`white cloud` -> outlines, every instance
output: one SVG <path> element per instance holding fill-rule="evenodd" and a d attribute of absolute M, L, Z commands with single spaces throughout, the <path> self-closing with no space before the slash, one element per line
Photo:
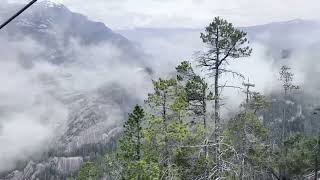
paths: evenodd
<path fill-rule="evenodd" d="M 19 43 L 15 42 L 11 42 L 3 38 L 0 38 L 0 47 L 3 51 L 3 55 L 0 61 L 1 70 L 0 75 L 1 86 L 0 91 L 0 146 L 0 172 L 14 167 L 16 161 L 28 158 L 34 154 L 42 151 L 48 147 L 50 138 L 58 133 L 57 129 L 64 127 L 68 114 L 67 107 L 60 102 L 48 93 L 46 88 L 39 82 L 39 78 L 44 74 L 52 72 L 55 68 L 51 65 L 47 63 L 37 63 L 31 68 L 26 68 L 20 64 L 24 64 L 19 57 L 19 53 L 26 54 L 32 53 L 32 47 L 39 47 L 36 42 L 30 39 L 21 40 Z M 35 49 L 39 49 L 38 53 L 42 51 L 40 47 Z"/>
<path fill-rule="evenodd" d="M 126 92 L 130 93 L 130 97 L 143 100 L 151 88 L 151 82 L 150 78 L 141 67 L 123 63 L 120 58 L 123 52 L 118 48 L 110 44 L 99 44 L 99 46 L 81 46 L 76 40 L 72 41 L 71 49 L 75 52 L 77 61 L 67 63 L 59 66 L 46 61 L 40 58 L 36 60 L 29 57 L 36 57 L 40 55 L 42 51 L 48 51 L 35 41 L 29 38 L 22 39 L 18 42 L 8 40 L 0 35 L 0 48 L 3 52 L 0 61 L 0 83 L 1 81 L 0 93 L 0 173 L 15 167 L 16 162 L 27 160 L 43 152 L 54 145 L 55 139 L 65 132 L 67 126 L 73 114 L 73 109 L 83 105 L 76 100 L 69 102 L 69 98 L 76 98 L 79 94 L 88 97 L 89 101 L 98 95 L 99 89 L 104 90 L 116 85 L 122 88 Z M 103 125 L 107 126 L 119 123 L 123 113 L 118 105 L 111 98 L 104 103 L 98 105 L 102 108 L 106 107 L 105 111 L 108 115 L 108 119 L 101 119 Z"/>
<path fill-rule="evenodd" d="M 316 0 L 269 0 L 267 1 L 257 0 L 173 0 L 99 0 L 52 0 L 64 4 L 72 10 L 85 14 L 94 20 L 102 21 L 113 29 L 139 27 L 203 27 L 215 16 L 222 16 L 239 26 L 253 25 L 275 21 L 281 21 L 299 18 L 310 19 L 318 19 L 320 15 L 318 9 L 320 2 Z"/>

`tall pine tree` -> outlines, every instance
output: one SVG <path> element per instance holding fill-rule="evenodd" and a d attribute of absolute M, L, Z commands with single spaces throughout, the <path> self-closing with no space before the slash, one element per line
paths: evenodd
<path fill-rule="evenodd" d="M 220 113 L 220 102 L 221 88 L 227 86 L 221 86 L 220 78 L 222 74 L 228 73 L 232 73 L 234 75 L 241 75 L 227 68 L 229 60 L 249 56 L 250 56 L 252 50 L 248 45 L 247 47 L 248 41 L 246 37 L 247 34 L 244 32 L 235 28 L 232 24 L 223 19 L 216 17 L 210 25 L 206 29 L 204 33 L 201 33 L 201 38 L 204 44 L 206 44 L 208 48 L 205 52 L 201 53 L 198 59 L 200 65 L 203 69 L 207 70 L 214 79 L 214 114 L 215 128 L 213 134 L 213 142 L 216 146 L 215 151 L 215 159 L 216 163 L 215 174 L 215 179 L 221 179 L 221 173 L 222 169 L 221 158 L 220 145 L 222 129 Z"/>

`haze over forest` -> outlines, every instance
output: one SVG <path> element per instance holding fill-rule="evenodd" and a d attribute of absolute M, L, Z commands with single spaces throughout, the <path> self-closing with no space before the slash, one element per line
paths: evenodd
<path fill-rule="evenodd" d="M 320 82 L 320 66 L 318 62 L 320 43 L 320 15 L 316 7 L 320 4 L 314 0 L 301 1 L 273 0 L 259 3 L 252 0 L 185 0 L 160 1 L 156 0 L 144 0 L 137 2 L 132 0 L 106 1 L 61 0 L 45 1 L 39 0 L 0 31 L 0 135 L 0 180 L 44 180 L 135 179 L 139 180 L 158 179 L 238 179 L 242 180 L 257 179 L 317 179 L 320 165 Z M 0 7 L 0 22 L 3 22 L 23 7 L 28 1 L 4 0 Z"/>

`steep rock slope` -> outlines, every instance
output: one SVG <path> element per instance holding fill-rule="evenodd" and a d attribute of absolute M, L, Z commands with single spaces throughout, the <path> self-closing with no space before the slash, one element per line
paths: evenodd
<path fill-rule="evenodd" d="M 9 64 L 27 72 L 22 75 L 41 90 L 40 95 L 44 95 L 50 99 L 40 100 L 39 95 L 35 95 L 32 104 L 47 105 L 47 111 L 40 116 L 38 123 L 53 124 L 49 127 L 53 132 L 45 143 L 37 145 L 41 147 L 46 146 L 43 151 L 32 153 L 26 157 L 12 160 L 17 166 L 7 168 L 0 177 L 10 180 L 35 179 L 63 179 L 74 174 L 79 168 L 82 162 L 98 155 L 103 155 L 107 149 L 112 147 L 114 140 L 121 131 L 121 123 L 126 117 L 132 106 L 142 100 L 138 88 L 144 87 L 146 82 L 150 80 L 150 74 L 146 70 L 146 55 L 127 39 L 111 30 L 102 23 L 89 20 L 83 15 L 72 12 L 64 6 L 46 1 L 41 1 L 14 21 L 0 33 L 0 46 L 4 53 L 0 63 Z M 60 120 L 55 120 L 49 117 L 55 115 L 53 110 L 55 106 L 51 103 L 54 99 L 67 113 L 67 117 Z M 18 9 L 22 5 L 8 4 L 1 8 L 0 20 L 3 20 Z M 1 104 L 1 115 L 13 112 L 11 108 L 6 108 L 7 104 Z M 2 116 L 0 123 L 7 123 Z M 26 92 L 27 95 L 33 92 Z"/>
<path fill-rule="evenodd" d="M 1 35 L 13 41 L 19 41 L 24 38 L 27 37 L 34 39 L 49 51 L 44 52 L 41 57 L 53 63 L 63 63 L 69 60 L 75 60 L 72 56 L 72 52 L 66 52 L 66 49 L 73 48 L 72 40 L 77 40 L 82 45 L 94 45 L 108 43 L 120 49 L 121 51 L 126 52 L 121 59 L 129 63 L 138 63 L 138 61 L 142 60 L 144 55 L 143 52 L 136 47 L 127 39 L 119 34 L 117 34 L 100 22 L 95 22 L 80 14 L 72 12 L 66 7 L 64 5 L 53 3 L 49 1 L 39 1 L 32 7 L 5 28 Z M 10 4 L 1 8 L 2 10 L 0 15 L 0 19 L 4 20 L 21 7 L 21 5 Z M 130 60 L 126 58 L 131 57 Z"/>

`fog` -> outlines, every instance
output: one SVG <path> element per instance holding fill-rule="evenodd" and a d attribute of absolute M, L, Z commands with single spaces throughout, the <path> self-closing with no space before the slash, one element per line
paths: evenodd
<path fill-rule="evenodd" d="M 196 67 L 196 52 L 204 49 L 197 30 L 182 30 L 171 34 L 162 33 L 158 34 L 143 34 L 138 35 L 134 33 L 131 37 L 124 31 L 120 32 L 136 43 L 143 51 L 151 56 L 147 63 L 152 69 L 154 73 L 152 77 L 146 72 L 145 67 L 129 63 L 121 58 L 125 52 L 111 44 L 107 43 L 87 46 L 82 45 L 77 39 L 73 39 L 65 52 L 72 52 L 73 56 L 72 60 L 56 65 L 40 56 L 51 50 L 45 48 L 30 37 L 25 37 L 17 42 L 0 35 L 0 48 L 1 52 L 0 65 L 0 148 L 0 172 L 14 168 L 18 161 L 28 160 L 32 156 L 39 154 L 47 150 L 55 139 L 65 133 L 68 124 L 72 106 L 68 101 L 75 95 L 82 94 L 94 96 L 99 88 L 110 89 L 116 84 L 125 90 L 129 95 L 141 102 L 146 98 L 148 92 L 152 92 L 152 80 L 163 76 L 170 77 L 174 71 L 174 67 L 182 61 L 187 60 L 192 62 L 197 72 L 203 75 L 212 86 L 213 79 L 207 76 L 200 68 Z M 302 86 L 302 92 L 306 94 L 318 94 L 318 84 L 319 66 L 316 62 L 319 56 L 316 51 L 316 47 L 308 46 L 304 49 L 295 50 L 288 59 L 280 60 L 276 56 L 269 53 L 271 47 L 258 41 L 249 44 L 254 50 L 250 57 L 230 61 L 230 69 L 243 74 L 245 79 L 234 78 L 233 76 L 227 75 L 222 78 L 222 84 L 237 86 L 241 87 L 243 82 L 249 80 L 257 86 L 253 90 L 267 95 L 275 91 L 279 91 L 281 87 L 278 80 L 280 65 L 285 64 L 291 67 L 295 75 L 295 83 Z M 224 88 L 222 96 L 224 105 L 223 110 L 224 115 L 231 111 L 237 111 L 240 104 L 244 99 L 244 94 L 242 90 Z M 108 126 L 116 125 L 123 116 L 120 108 L 111 99 L 105 110 L 109 117 L 104 123 Z M 294 37 L 296 42 L 305 41 L 305 37 Z"/>
<path fill-rule="evenodd" d="M 132 96 L 142 101 L 152 89 L 151 79 L 155 79 L 159 77 L 170 77 L 174 71 L 174 67 L 183 60 L 188 60 L 192 62 L 197 72 L 201 74 L 213 85 L 212 78 L 206 76 L 206 72 L 201 71 L 196 65 L 195 58 L 195 52 L 203 49 L 198 33 L 185 34 L 165 38 L 156 36 L 146 37 L 140 42 L 136 41 L 145 52 L 152 55 L 149 64 L 154 71 L 154 76 L 150 77 L 142 67 L 129 65 L 120 59 L 122 51 L 111 44 L 103 44 L 83 47 L 76 39 L 71 42 L 70 49 L 64 51 L 72 51 L 75 56 L 73 61 L 67 62 L 60 65 L 53 64 L 38 56 L 47 50 L 30 38 L 26 38 L 18 42 L 11 42 L 4 38 L 0 39 L 0 48 L 4 54 L 0 61 L 0 79 L 2 83 L 0 90 L 1 103 L 0 134 L 0 171 L 7 170 L 14 167 L 17 161 L 25 160 L 36 154 L 43 152 L 56 137 L 64 133 L 67 125 L 70 108 L 64 101 L 71 94 L 94 94 L 98 88 L 112 86 L 115 82 L 127 91 Z M 267 53 L 269 47 L 258 42 L 254 42 L 249 45 L 254 49 L 251 57 L 230 61 L 230 68 L 243 74 L 247 79 L 241 79 L 230 76 L 223 76 L 222 83 L 227 82 L 228 85 L 241 86 L 242 82 L 249 80 L 257 86 L 253 90 L 268 94 L 280 87 L 278 80 L 279 65 L 275 63 L 275 59 Z M 305 61 L 301 67 L 301 62 L 305 57 L 306 50 L 298 53 L 285 63 L 292 67 L 296 75 L 297 84 L 308 86 L 304 82 L 305 78 L 309 78 L 311 72 L 317 73 L 317 67 L 313 66 L 313 61 Z M 237 111 L 240 104 L 244 99 L 244 94 L 242 90 L 225 88 L 222 96 L 224 105 L 222 110 L 224 114 L 231 111 Z M 111 114 L 106 123 L 111 126 L 119 122 L 121 111 L 116 105 L 109 105 L 106 111 Z"/>
<path fill-rule="evenodd" d="M 17 43 L 10 42 L 2 38 L 0 40 L 0 48 L 3 55 L 0 61 L 0 83 L 1 81 L 0 96 L 1 100 L 0 104 L 1 110 L 0 127 L 0 171 L 13 167 L 15 161 L 27 158 L 36 152 L 41 152 L 47 145 L 48 139 L 54 135 L 55 127 L 63 126 L 68 115 L 67 108 L 47 92 L 47 88 L 38 80 L 42 75 L 54 71 L 54 67 L 46 63 L 36 63 L 33 68 L 24 68 L 18 54 L 33 53 L 33 48 L 38 49 L 36 43 L 29 39 L 24 40 Z"/>
<path fill-rule="evenodd" d="M 104 87 L 108 88 L 116 83 L 132 96 L 140 100 L 144 99 L 151 87 L 150 78 L 145 72 L 143 67 L 134 66 L 124 63 L 119 58 L 123 52 L 111 44 L 101 44 L 98 46 L 82 46 L 77 40 L 73 40 L 70 47 L 75 55 L 75 60 L 58 65 L 52 63 L 40 57 L 43 52 L 49 51 L 29 37 L 16 42 L 0 36 L 0 47 L 2 54 L 0 61 L 0 80 L 1 84 L 0 91 L 0 171 L 8 170 L 14 167 L 16 162 L 29 159 L 33 155 L 39 154 L 49 148 L 54 139 L 60 136 L 65 132 L 70 112 L 71 104 L 64 102 L 74 95 L 81 94 L 87 94 L 93 97 L 99 88 Z M 121 115 L 120 109 L 110 99 L 110 103 L 105 110 L 109 117 L 105 123 L 111 126 L 119 122 Z"/>
<path fill-rule="evenodd" d="M 204 77 L 205 77 L 210 84 L 213 85 L 213 77 L 208 76 L 208 72 L 204 71 L 198 66 L 197 57 L 197 51 L 203 51 L 206 49 L 200 38 L 200 30 L 165 30 L 161 33 L 155 30 L 156 33 L 151 33 L 150 30 L 137 30 L 139 32 L 120 31 L 130 39 L 137 43 L 146 52 L 153 55 L 155 59 L 155 64 L 157 69 L 160 70 L 158 76 L 167 76 L 175 70 L 174 68 L 181 62 L 187 60 L 191 62 L 195 70 Z M 225 84 L 231 86 L 235 86 L 243 88 L 242 83 L 249 81 L 257 86 L 253 90 L 260 92 L 269 93 L 277 86 L 278 72 L 280 67 L 275 67 L 275 59 L 271 56 L 267 54 L 268 50 L 269 50 L 267 46 L 258 42 L 254 42 L 249 44 L 252 48 L 253 52 L 251 56 L 246 58 L 242 58 L 234 60 L 230 60 L 230 67 L 227 68 L 244 75 L 245 79 L 226 74 L 227 75 L 222 76 L 221 85 Z M 244 99 L 244 93 L 242 90 L 231 88 L 224 88 L 223 91 L 222 98 L 225 104 L 223 108 L 224 113 L 230 110 L 233 111 L 238 108 L 240 104 Z M 133 35 L 138 33 L 138 36 Z"/>
<path fill-rule="evenodd" d="M 229 85 L 243 88 L 242 82 L 249 82 L 255 84 L 255 87 L 250 90 L 259 92 L 267 96 L 274 92 L 281 93 L 281 84 L 279 80 L 280 67 L 283 65 L 289 66 L 294 74 L 293 83 L 302 87 L 298 93 L 308 96 L 315 101 L 316 95 L 319 89 L 317 84 L 319 72 L 319 67 L 316 62 L 319 56 L 316 45 L 320 40 L 315 37 L 315 30 L 309 28 L 309 21 L 304 22 L 300 22 L 306 25 L 306 27 L 298 29 L 298 34 L 294 28 L 288 35 L 283 31 L 278 32 L 273 31 L 254 34 L 249 34 L 250 40 L 249 46 L 254 50 L 250 57 L 236 59 L 228 61 L 231 65 L 227 68 L 244 75 L 245 79 L 239 78 L 226 74 L 221 77 L 221 85 Z M 175 66 L 184 60 L 190 61 L 198 73 L 205 77 L 211 86 L 213 85 L 213 78 L 207 75 L 207 73 L 197 66 L 197 51 L 203 51 L 205 48 L 200 38 L 200 34 L 201 30 L 193 29 L 136 29 L 132 30 L 123 30 L 119 31 L 131 40 L 137 43 L 144 51 L 154 55 L 157 67 L 162 70 L 160 76 L 166 75 L 173 71 Z M 221 109 L 225 115 L 229 112 L 238 111 L 240 104 L 244 101 L 245 97 L 243 90 L 232 88 L 223 88 L 222 101 L 224 105 Z M 290 49 L 290 56 L 284 59 L 281 58 L 281 50 Z M 301 36 L 301 33 L 305 33 L 311 31 L 305 36 Z M 284 25 L 282 30 L 286 30 Z M 276 40 L 274 36 L 279 37 Z M 251 38 L 253 36 L 258 38 Z"/>

